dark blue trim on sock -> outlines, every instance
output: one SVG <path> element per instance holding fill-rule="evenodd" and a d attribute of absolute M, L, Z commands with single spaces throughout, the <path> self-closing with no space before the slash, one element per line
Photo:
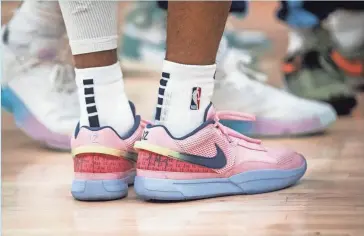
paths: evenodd
<path fill-rule="evenodd" d="M 94 88 L 84 88 L 84 95 L 93 95 L 94 93 Z"/>
<path fill-rule="evenodd" d="M 165 90 L 166 89 L 160 88 L 159 87 L 158 93 L 159 95 L 164 96 Z"/>
<path fill-rule="evenodd" d="M 160 85 L 162 86 L 166 86 L 168 81 L 163 79 L 160 80 Z"/>
<path fill-rule="evenodd" d="M 163 105 L 163 98 L 158 97 L 158 103 L 157 101 L 158 105 Z"/>
<path fill-rule="evenodd" d="M 162 77 L 160 80 L 160 86 L 158 90 L 158 94 L 159 94 L 158 98 L 157 103 L 159 106 L 163 106 L 164 98 L 165 89 L 161 86 L 166 87 L 168 83 L 170 77 L 170 73 L 164 72 L 162 72 Z M 161 112 L 162 108 L 161 107 L 157 107 L 156 109 L 155 116 L 155 120 L 159 121 L 161 117 Z"/>
<path fill-rule="evenodd" d="M 95 103 L 95 98 L 93 97 L 85 97 L 85 101 L 87 105 L 94 103 Z"/>
<path fill-rule="evenodd" d="M 161 116 L 161 110 L 163 110 L 159 107 L 157 107 L 156 110 L 155 120 L 159 121 Z"/>
<path fill-rule="evenodd" d="M 94 84 L 94 80 L 92 79 L 86 79 L 84 80 L 83 81 L 83 85 L 93 85 Z"/>
<path fill-rule="evenodd" d="M 98 112 L 97 111 L 96 105 L 88 107 L 87 106 L 87 110 L 88 114 L 94 113 Z"/>
<path fill-rule="evenodd" d="M 100 127 L 99 118 L 98 120 L 98 115 L 93 115 L 95 116 L 89 116 L 88 118 L 90 127 Z"/>
<path fill-rule="evenodd" d="M 162 77 L 168 79 L 170 78 L 170 73 L 164 72 L 162 72 Z"/>

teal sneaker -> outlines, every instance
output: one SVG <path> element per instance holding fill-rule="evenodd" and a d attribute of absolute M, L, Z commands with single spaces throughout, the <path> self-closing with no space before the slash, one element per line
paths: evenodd
<path fill-rule="evenodd" d="M 305 53 L 295 55 L 285 59 L 282 69 L 284 73 L 286 86 L 287 90 L 300 97 L 327 102 L 334 107 L 338 115 L 349 115 L 357 103 L 355 94 L 347 83 L 345 74 L 339 69 L 330 56 L 330 52 L 323 53 L 313 50 L 311 50 Z"/>

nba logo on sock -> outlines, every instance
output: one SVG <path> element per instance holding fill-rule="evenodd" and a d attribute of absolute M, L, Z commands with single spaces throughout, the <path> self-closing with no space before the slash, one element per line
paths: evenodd
<path fill-rule="evenodd" d="M 192 95 L 190 109 L 193 110 L 199 110 L 200 106 L 201 89 L 200 87 L 193 87 L 192 91 Z"/>

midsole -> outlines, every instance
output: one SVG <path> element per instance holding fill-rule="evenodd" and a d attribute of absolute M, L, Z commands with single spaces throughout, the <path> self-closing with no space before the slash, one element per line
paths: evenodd
<path fill-rule="evenodd" d="M 151 199 L 162 200 L 183 200 L 205 198 L 239 194 L 254 194 L 274 191 L 291 186 L 297 182 L 305 173 L 307 167 L 306 162 L 302 167 L 297 169 L 284 171 L 274 170 L 251 171 L 234 175 L 228 178 L 187 179 L 186 180 L 166 179 L 160 179 L 137 176 L 134 184 L 134 188 L 138 196 L 147 200 Z"/>
<path fill-rule="evenodd" d="M 121 179 L 125 178 L 129 176 L 134 176 L 135 174 L 135 170 L 129 170 L 131 171 L 124 172 L 106 173 L 91 173 L 79 172 L 75 172 L 74 179 L 77 180 L 106 180 Z"/>
<path fill-rule="evenodd" d="M 36 140 L 44 143 L 48 146 L 53 148 L 65 150 L 70 150 L 70 136 L 62 134 L 53 132 L 41 123 L 25 105 L 18 97 L 12 89 L 8 87 L 2 87 L 1 91 L 2 93 L 2 106 L 9 112 L 13 114 L 15 121 L 16 125 L 21 129 L 30 137 Z"/>
<path fill-rule="evenodd" d="M 255 170 L 247 171 L 233 175 L 229 177 L 222 176 L 216 173 L 196 173 L 174 172 L 157 171 L 145 170 L 137 169 L 137 176 L 143 177 L 147 179 L 152 179 L 156 180 L 158 179 L 162 181 L 165 180 L 174 180 L 178 182 L 181 181 L 192 181 L 190 180 L 202 182 L 208 181 L 207 182 L 211 181 L 216 182 L 230 182 L 237 176 L 244 175 L 244 178 L 248 181 L 263 179 L 268 179 L 272 178 L 272 174 L 277 176 L 277 178 L 288 178 L 296 175 L 301 172 L 307 168 L 307 164 L 305 161 L 300 167 L 293 169 L 283 170 L 285 169 L 267 169 Z"/>

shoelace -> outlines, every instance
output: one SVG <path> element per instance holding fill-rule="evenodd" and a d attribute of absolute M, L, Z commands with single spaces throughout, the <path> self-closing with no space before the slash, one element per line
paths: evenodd
<path fill-rule="evenodd" d="M 220 123 L 221 118 L 222 119 L 234 120 L 245 121 L 255 121 L 256 119 L 254 115 L 247 114 L 238 112 L 226 111 L 217 111 L 214 118 L 215 123 L 215 127 L 220 130 L 222 134 L 226 137 L 229 142 L 233 142 L 234 141 L 230 138 L 233 137 L 239 139 L 241 139 L 250 143 L 261 144 L 261 140 L 251 138 L 237 132 L 227 127 Z"/>
<path fill-rule="evenodd" d="M 247 121 L 255 121 L 256 119 L 254 115 L 247 114 L 238 112 L 226 111 L 220 111 L 215 114 L 214 118 L 215 124 L 214 123 L 215 128 L 219 129 L 224 136 L 226 137 L 229 142 L 230 142 L 234 141 L 230 138 L 232 137 L 244 140 L 248 142 L 257 144 L 261 144 L 261 140 L 251 138 L 241 134 L 227 127 L 220 123 L 221 118 L 222 119 L 234 120 Z M 152 124 L 152 122 L 148 120 L 141 119 L 141 127 L 144 129 L 148 124 Z"/>

